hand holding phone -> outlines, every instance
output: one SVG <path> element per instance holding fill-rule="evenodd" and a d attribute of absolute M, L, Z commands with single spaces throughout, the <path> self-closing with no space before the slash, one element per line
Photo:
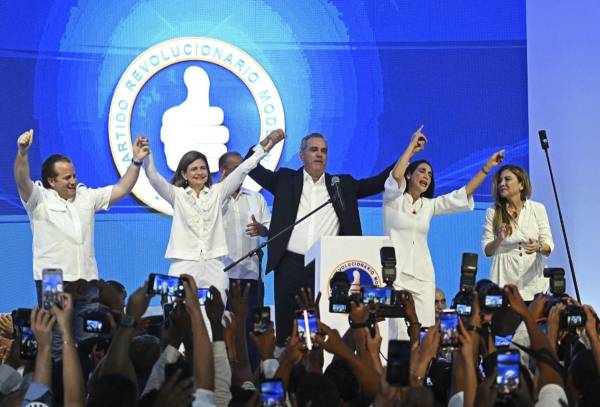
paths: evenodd
<path fill-rule="evenodd" d="M 457 312 L 452 309 L 444 309 L 440 314 L 440 324 L 441 338 L 440 347 L 448 349 L 456 349 L 459 347 L 458 330 L 458 325 L 459 321 Z"/>
<path fill-rule="evenodd" d="M 206 305 L 207 300 L 208 301 L 212 301 L 212 295 L 210 291 L 210 288 L 198 288 L 198 296 L 199 304 L 202 306 Z"/>
<path fill-rule="evenodd" d="M 260 386 L 260 390 L 263 406 L 267 407 L 284 406 L 285 404 L 285 390 L 283 382 L 281 379 L 270 379 L 261 381 Z"/>
<path fill-rule="evenodd" d="M 296 312 L 296 318 L 298 334 L 300 341 L 305 343 L 309 351 L 313 348 L 313 339 L 317 332 L 317 319 L 314 310 L 303 309 Z"/>
<path fill-rule="evenodd" d="M 497 376 L 496 383 L 497 389 L 500 394 L 510 394 L 514 392 L 518 389 L 520 377 L 519 361 L 520 359 L 519 352 L 514 349 L 507 349 L 505 350 L 499 350 L 497 354 Z"/>
<path fill-rule="evenodd" d="M 45 309 L 51 309 L 55 304 L 62 308 L 62 303 L 60 295 L 63 291 L 63 273 L 61 268 L 47 268 L 42 270 L 42 304 Z"/>
<path fill-rule="evenodd" d="M 394 340 L 390 340 L 388 344 L 388 362 L 386 374 L 386 381 L 392 386 L 405 386 L 409 385 L 410 358 L 411 350 L 410 341 Z"/>
<path fill-rule="evenodd" d="M 149 275 L 148 294 L 151 296 L 157 295 L 171 297 L 181 298 L 185 297 L 183 285 L 180 277 L 153 273 Z"/>
<path fill-rule="evenodd" d="M 270 324 L 271 316 L 270 311 L 270 307 L 257 307 L 253 309 L 253 334 L 258 335 L 265 333 L 268 329 Z"/>

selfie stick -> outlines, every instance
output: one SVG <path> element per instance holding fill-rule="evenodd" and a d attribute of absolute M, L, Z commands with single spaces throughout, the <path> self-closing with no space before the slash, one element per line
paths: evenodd
<path fill-rule="evenodd" d="M 548 152 L 549 144 L 545 130 L 539 130 L 538 133 L 540 140 L 541 146 L 545 153 L 546 158 L 550 174 L 551 181 L 557 206 L 559 218 L 565 243 L 572 279 L 576 295 L 577 300 L 581 305 L 581 301 L 572 258 L 570 247 L 568 242 L 566 230 L 559 201 L 559 199 Z"/>

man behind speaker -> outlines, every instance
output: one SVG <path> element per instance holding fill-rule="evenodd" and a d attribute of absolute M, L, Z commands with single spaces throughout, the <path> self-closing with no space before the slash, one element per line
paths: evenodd
<path fill-rule="evenodd" d="M 274 172 L 259 166 L 249 173 L 250 177 L 274 195 L 272 214 L 269 236 L 270 238 L 330 199 L 334 198 L 332 204 L 325 207 L 269 244 L 266 272 L 275 271 L 275 290 L 276 322 L 278 346 L 283 346 L 286 339 L 291 333 L 295 307 L 293 299 L 301 287 L 314 287 L 314 270 L 304 270 L 304 255 L 313 244 L 323 236 L 346 235 L 362 235 L 357 200 L 383 191 L 384 183 L 392 168 L 392 165 L 374 177 L 357 180 L 350 175 L 339 175 L 332 181 L 333 176 L 325 172 L 327 162 L 328 146 L 324 136 L 319 133 L 311 133 L 302 139 L 299 155 L 304 167 L 297 170 L 281 168 Z M 335 188 L 339 188 L 340 199 L 336 198 Z"/>

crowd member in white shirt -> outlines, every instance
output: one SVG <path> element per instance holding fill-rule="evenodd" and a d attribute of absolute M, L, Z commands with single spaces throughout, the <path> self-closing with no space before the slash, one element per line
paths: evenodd
<path fill-rule="evenodd" d="M 170 237 L 165 257 L 171 260 L 169 274 L 178 276 L 182 274 L 192 275 L 200 289 L 214 286 L 220 290 L 222 298 L 226 298 L 225 290 L 229 284 L 228 276 L 224 271 L 223 257 L 228 253 L 227 240 L 222 212 L 222 205 L 241 185 L 247 173 L 257 166 L 259 161 L 280 141 L 285 137 L 284 132 L 279 129 L 270 133 L 256 148 L 256 152 L 234 170 L 222 182 L 212 185 L 210 171 L 206 157 L 198 151 L 190 151 L 183 155 L 171 182 L 167 182 L 157 171 L 150 153 L 146 161 L 146 171 L 151 184 L 162 197 L 173 206 L 174 212 Z"/>
<path fill-rule="evenodd" d="M 395 250 L 398 263 L 397 276 L 394 286 L 400 290 L 407 290 L 412 293 L 420 323 L 424 326 L 432 326 L 435 321 L 435 275 L 427 241 L 427 236 L 431 219 L 435 215 L 451 214 L 474 209 L 473 194 L 491 170 L 501 162 L 504 156 L 504 150 L 494 153 L 487 162 L 464 187 L 441 196 L 433 198 L 434 182 L 432 166 L 425 160 L 415 161 L 409 164 L 409 160 L 417 153 L 424 149 L 427 139 L 421 132 L 423 125 L 413 135 L 408 146 L 392 170 L 385 184 L 384 199 L 384 224 L 385 234 L 390 236 Z M 398 331 L 403 336 L 406 330 L 403 324 L 396 324 L 397 320 L 391 320 L 390 333 Z"/>
<path fill-rule="evenodd" d="M 240 186 L 229 198 L 224 201 L 222 209 L 225 230 L 227 237 L 228 253 L 224 258 L 224 264 L 229 265 L 245 255 L 260 244 L 260 237 L 267 236 L 271 216 L 265 198 L 259 193 Z M 250 286 L 248 305 L 250 310 L 263 304 L 264 284 L 259 287 L 258 279 L 261 265 L 257 256 L 252 256 L 238 264 L 228 272 L 231 292 L 231 282 L 238 280 L 242 287 Z M 232 171 L 240 165 L 243 159 L 239 152 L 229 152 L 222 155 L 219 160 L 219 171 L 221 175 L 220 182 L 226 179 Z M 250 360 L 254 368 L 258 365 L 258 359 L 252 342 L 248 336 L 247 341 Z M 252 329 L 252 312 L 249 312 L 246 322 L 247 331 Z"/>
<path fill-rule="evenodd" d="M 78 182 L 74 165 L 68 157 L 63 155 L 53 155 L 47 158 L 42 165 L 41 181 L 33 182 L 30 178 L 30 170 L 28 153 L 33 141 L 33 130 L 28 130 L 19 136 L 17 143 L 18 151 L 14 165 L 14 174 L 20 197 L 29 217 L 33 236 L 33 271 L 39 302 L 41 298 L 41 287 L 42 269 L 47 268 L 62 268 L 64 282 L 72 282 L 80 279 L 91 280 L 97 279 L 98 275 L 94 247 L 94 230 L 95 212 L 107 209 L 130 192 L 137 180 L 143 160 L 148 153 L 147 140 L 143 137 L 137 137 L 133 147 L 132 163 L 116 184 L 100 188 L 88 188 Z"/>
<path fill-rule="evenodd" d="M 530 200 L 532 187 L 528 174 L 524 169 L 515 165 L 507 165 L 500 168 L 493 177 L 494 208 L 487 208 L 482 241 L 482 247 L 485 255 L 493 257 L 489 278 L 501 287 L 507 284 L 515 284 L 526 301 L 532 300 L 535 294 L 546 291 L 550 281 L 542 276 L 545 265 L 544 258 L 550 255 L 554 245 L 546 211 L 543 204 Z"/>

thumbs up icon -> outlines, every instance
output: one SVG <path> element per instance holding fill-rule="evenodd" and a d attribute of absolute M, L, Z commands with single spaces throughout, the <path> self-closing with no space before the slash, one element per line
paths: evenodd
<path fill-rule="evenodd" d="M 227 152 L 226 144 L 229 139 L 229 130 L 223 125 L 224 113 L 220 107 L 210 106 L 209 97 L 210 80 L 205 70 L 197 66 L 193 66 L 186 69 L 184 73 L 184 83 L 187 89 L 187 97 L 180 105 L 170 108 L 163 113 L 160 134 L 161 140 L 164 144 L 167 164 L 170 169 L 175 171 L 182 156 L 190 150 L 201 151 L 207 158 L 209 167 L 213 173 L 218 170 L 218 160 L 221 155 Z"/>

